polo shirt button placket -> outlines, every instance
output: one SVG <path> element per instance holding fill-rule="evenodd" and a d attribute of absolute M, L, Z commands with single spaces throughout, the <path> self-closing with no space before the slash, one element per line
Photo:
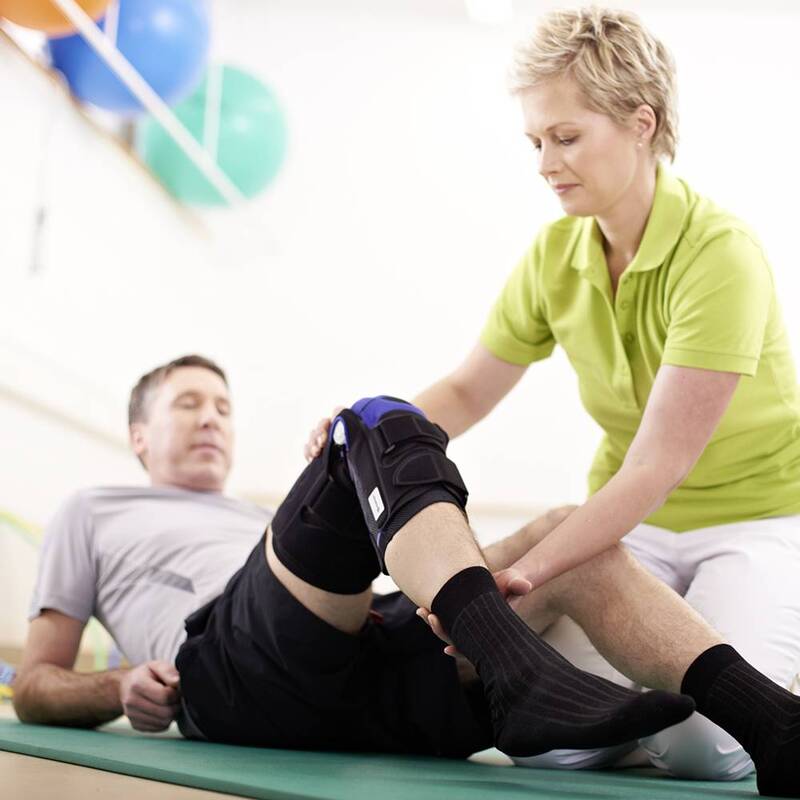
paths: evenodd
<path fill-rule="evenodd" d="M 621 277 L 619 282 L 617 294 L 617 304 L 619 312 L 628 311 L 632 304 L 630 297 L 632 292 L 631 285 L 631 273 L 624 273 Z"/>
<path fill-rule="evenodd" d="M 622 401 L 627 404 L 629 402 L 630 388 L 630 383 L 631 377 L 630 368 L 627 363 L 623 363 L 618 367 L 617 376 L 618 376 L 614 382 L 615 391 Z"/>
<path fill-rule="evenodd" d="M 630 331 L 621 334 L 623 346 L 624 359 L 619 368 L 620 393 L 625 399 L 626 404 L 635 406 L 636 405 L 632 381 L 632 376 L 630 364 L 630 351 L 631 347 L 635 341 L 635 335 Z M 626 299 L 620 301 L 619 307 L 622 312 L 630 307 L 631 301 Z"/>
<path fill-rule="evenodd" d="M 626 405 L 632 407 L 637 407 L 635 392 L 633 386 L 631 369 L 628 363 L 624 363 L 619 366 L 618 392 L 621 398 Z"/>
<path fill-rule="evenodd" d="M 620 365 L 616 370 L 614 382 L 615 389 L 626 404 L 636 406 L 632 382 L 632 377 L 628 352 L 630 346 L 635 340 L 634 334 L 630 332 L 623 333 L 621 329 L 627 328 L 630 322 L 629 317 L 632 302 L 629 298 L 631 293 L 630 286 L 632 276 L 628 273 L 624 273 L 620 278 L 618 285 L 615 315 L 621 341 L 623 345 L 621 354 L 622 358 Z"/>

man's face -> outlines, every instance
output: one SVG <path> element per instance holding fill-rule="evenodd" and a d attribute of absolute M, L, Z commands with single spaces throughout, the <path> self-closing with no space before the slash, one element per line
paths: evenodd
<path fill-rule="evenodd" d="M 131 425 L 131 441 L 134 451 L 143 461 L 149 474 L 152 485 L 170 485 L 198 491 L 222 492 L 231 465 L 233 441 L 230 400 L 228 390 L 223 380 L 215 373 L 204 367 L 179 367 L 171 372 L 161 385 L 154 389 L 146 400 L 146 420 Z"/>

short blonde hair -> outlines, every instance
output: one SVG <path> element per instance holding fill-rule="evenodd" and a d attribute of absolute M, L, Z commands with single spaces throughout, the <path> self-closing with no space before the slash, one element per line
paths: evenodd
<path fill-rule="evenodd" d="M 585 9 L 552 12 L 544 16 L 532 36 L 517 46 L 509 75 L 509 85 L 512 93 L 522 92 L 549 78 L 565 75 L 575 80 L 582 92 L 589 108 L 622 123 L 643 103 L 651 106 L 658 120 L 651 144 L 654 154 L 674 160 L 677 141 L 677 95 L 674 60 L 664 45 L 646 30 L 636 15 L 629 12 L 590 7 Z"/>

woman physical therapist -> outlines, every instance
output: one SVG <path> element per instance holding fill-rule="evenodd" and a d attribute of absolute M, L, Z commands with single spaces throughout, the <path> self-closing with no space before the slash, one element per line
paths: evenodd
<path fill-rule="evenodd" d="M 512 69 L 512 91 L 520 98 L 525 132 L 535 150 L 541 176 L 557 195 L 567 216 L 543 228 L 506 283 L 470 356 L 452 373 L 423 392 L 413 401 L 455 438 L 484 417 L 522 377 L 531 363 L 548 357 L 558 343 L 577 372 L 582 402 L 605 434 L 589 474 L 590 497 L 512 567 L 538 587 L 622 540 L 642 563 L 684 597 L 748 660 L 782 686 L 789 686 L 800 665 L 800 407 L 793 364 L 769 266 L 757 240 L 745 224 L 695 192 L 661 165 L 664 158 L 673 159 L 677 140 L 674 65 L 666 49 L 630 13 L 595 9 L 546 15 L 532 38 L 519 48 Z M 703 717 L 697 716 L 640 744 L 652 762 L 680 777 L 734 780 L 753 771 L 749 757 L 735 741 Z M 616 749 L 605 752 L 555 752 L 529 760 L 532 766 L 610 766 L 622 754 Z"/>
<path fill-rule="evenodd" d="M 583 404 L 605 433 L 589 474 L 590 498 L 514 566 L 538 587 L 622 539 L 642 562 L 684 597 L 732 644 L 777 683 L 788 687 L 800 664 L 800 512 L 800 414 L 795 373 L 769 267 L 755 237 L 744 224 L 671 175 L 659 162 L 673 157 L 677 140 L 674 66 L 665 48 L 631 14 L 589 9 L 548 15 L 532 38 L 519 48 L 512 69 L 512 89 L 521 101 L 525 132 L 536 151 L 540 173 L 569 216 L 543 228 L 508 280 L 471 355 L 456 371 L 422 393 L 415 402 L 454 437 L 488 414 L 533 362 L 548 357 L 557 343 L 564 349 L 578 376 Z M 737 778 L 753 770 L 748 757 L 726 734 L 703 718 L 696 718 L 643 744 L 653 762 L 686 777 Z M 548 766 L 572 762 L 568 755 L 541 759 Z"/>

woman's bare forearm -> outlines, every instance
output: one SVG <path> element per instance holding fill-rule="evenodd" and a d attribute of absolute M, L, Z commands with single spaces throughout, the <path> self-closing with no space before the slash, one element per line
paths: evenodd
<path fill-rule="evenodd" d="M 508 362 L 495 356 L 479 341 L 465 359 L 454 371 L 419 394 L 413 401 L 425 412 L 427 416 L 442 427 L 452 439 L 459 436 L 485 417 L 511 390 L 519 382 L 528 367 Z"/>
<path fill-rule="evenodd" d="M 467 394 L 454 381 L 447 377 L 430 386 L 414 398 L 412 402 L 424 412 L 428 418 L 443 428 L 451 439 L 455 438 L 465 432 L 481 419 L 484 415 L 474 408 Z"/>
<path fill-rule="evenodd" d="M 483 553 L 488 568 L 492 573 L 508 568 L 524 556 L 562 522 L 575 510 L 576 506 L 563 506 L 550 510 L 528 523 L 513 534 L 484 548 Z"/>
<path fill-rule="evenodd" d="M 605 486 L 569 515 L 553 532 L 524 555 L 514 565 L 538 588 L 567 571 L 584 563 L 616 543 L 662 505 L 678 481 L 671 478 L 668 472 L 653 465 L 634 465 L 623 467 Z"/>

